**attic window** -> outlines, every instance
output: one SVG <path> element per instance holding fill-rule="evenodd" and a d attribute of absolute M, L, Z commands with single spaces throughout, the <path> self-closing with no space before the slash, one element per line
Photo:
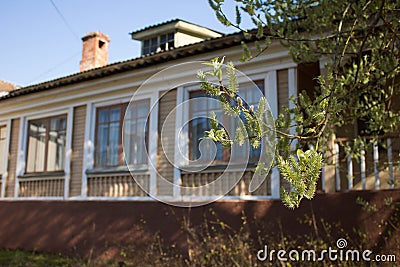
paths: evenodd
<path fill-rule="evenodd" d="M 173 48 L 174 48 L 174 33 L 167 33 L 169 34 L 164 34 L 159 36 L 144 40 L 143 43 L 142 50 L 142 54 L 144 55 L 149 54 L 154 52 L 165 51 L 169 50 Z"/>
<path fill-rule="evenodd" d="M 104 47 L 105 43 L 104 41 L 99 40 L 99 41 L 98 45 L 101 50 L 103 47 Z"/>

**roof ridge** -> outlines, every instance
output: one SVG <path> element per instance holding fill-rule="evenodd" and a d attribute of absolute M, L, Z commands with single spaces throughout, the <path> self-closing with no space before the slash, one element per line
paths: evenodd
<path fill-rule="evenodd" d="M 151 25 L 147 26 L 131 32 L 128 34 L 132 35 L 141 32 L 158 27 L 166 25 L 170 23 L 178 22 L 181 21 L 193 25 L 204 28 L 222 35 L 224 35 L 224 33 L 222 33 L 213 29 L 191 22 L 188 21 L 183 19 L 177 18 L 173 18 L 175 19 L 166 20 L 166 21 Z"/>

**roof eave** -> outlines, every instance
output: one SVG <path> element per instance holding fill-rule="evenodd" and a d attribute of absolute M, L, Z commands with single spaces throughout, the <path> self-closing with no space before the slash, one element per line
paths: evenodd
<path fill-rule="evenodd" d="M 243 34 L 239 32 L 216 38 L 208 39 L 201 42 L 180 47 L 175 49 L 152 54 L 125 61 L 115 63 L 102 67 L 81 72 L 41 83 L 20 88 L 9 92 L 9 94 L 0 97 L 0 101 L 11 98 L 36 92 L 48 90 L 54 88 L 91 80 L 145 67 L 155 64 L 166 62 L 177 59 L 204 53 L 238 45 L 244 40 Z"/>

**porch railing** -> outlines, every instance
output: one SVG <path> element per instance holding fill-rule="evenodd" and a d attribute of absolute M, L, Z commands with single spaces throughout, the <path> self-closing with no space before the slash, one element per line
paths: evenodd
<path fill-rule="evenodd" d="M 138 185 L 129 173 L 121 173 L 117 174 L 89 174 L 87 182 L 87 196 L 92 197 L 142 197 L 147 196 L 146 192 Z M 149 187 L 149 174 L 137 174 L 134 178 L 139 180 L 141 185 L 145 185 L 145 190 L 148 191 Z"/>
<path fill-rule="evenodd" d="M 349 139 L 337 139 L 333 147 L 333 160 L 331 165 L 325 165 L 322 174 L 321 184 L 322 190 L 327 192 L 353 190 L 389 189 L 400 188 L 400 136 L 384 136 L 372 141 L 365 147 L 358 147 L 353 151 L 345 151 L 344 144 L 351 144 L 347 147 L 354 147 Z M 244 171 L 231 170 L 222 176 L 224 169 L 208 169 L 197 172 L 180 172 L 181 189 L 176 197 L 183 197 L 187 196 L 194 197 L 221 196 L 256 197 L 260 196 L 271 197 L 271 177 L 269 176 L 255 192 L 249 192 L 249 187 L 253 174 L 252 167 Z M 134 180 L 129 172 L 109 173 L 99 173 L 87 173 L 86 191 L 86 197 L 107 197 L 111 198 L 126 197 L 147 197 L 150 186 L 150 174 L 146 172 L 137 172 Z M 52 177 L 24 177 L 17 179 L 18 185 L 18 197 L 65 197 L 65 180 L 64 176 Z M 140 180 L 140 187 L 135 180 Z M 284 186 L 282 178 L 280 184 Z M 329 167 L 330 173 L 326 173 Z M 206 187 L 200 186 L 210 184 Z M 356 152 L 359 156 L 355 157 Z"/>
<path fill-rule="evenodd" d="M 21 197 L 64 197 L 64 189 L 65 181 L 64 177 L 41 177 L 39 178 L 22 178 L 18 180 L 18 196 Z"/>
<path fill-rule="evenodd" d="M 250 170 L 246 170 L 245 172 L 230 172 L 222 177 L 221 176 L 223 172 L 216 170 L 211 171 L 193 172 L 182 172 L 181 175 L 182 186 L 181 195 L 184 196 L 200 196 L 198 197 L 223 195 L 228 196 L 271 196 L 270 177 L 267 178 L 256 191 L 249 193 L 249 185 L 254 173 Z M 210 185 L 206 187 L 200 187 L 207 184 Z M 239 181 L 236 184 L 235 181 Z"/>
<path fill-rule="evenodd" d="M 334 181 L 336 191 L 351 190 L 392 189 L 399 188 L 400 164 L 400 137 L 380 137 L 371 143 L 366 147 L 358 147 L 357 150 L 359 157 L 353 157 L 354 150 L 346 153 L 344 146 L 340 144 L 346 143 L 351 145 L 350 141 L 344 138 L 336 140 L 333 150 L 335 172 Z M 324 180 L 323 185 L 327 182 Z"/>

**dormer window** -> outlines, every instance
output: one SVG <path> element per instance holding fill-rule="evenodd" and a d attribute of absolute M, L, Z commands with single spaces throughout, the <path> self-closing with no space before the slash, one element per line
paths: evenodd
<path fill-rule="evenodd" d="M 174 48 L 174 33 L 167 33 L 169 34 L 161 35 L 160 38 L 160 49 L 163 50 L 171 50 L 169 49 Z"/>
<path fill-rule="evenodd" d="M 142 54 L 144 55 L 149 54 L 154 52 L 170 50 L 172 48 L 174 48 L 174 33 L 167 33 L 169 34 L 164 34 L 159 36 L 144 40 L 143 43 Z"/>
<path fill-rule="evenodd" d="M 141 51 L 143 56 L 158 52 L 165 51 L 191 44 L 200 42 L 210 38 L 222 37 L 222 34 L 209 29 L 178 19 L 173 20 L 152 26 L 147 27 L 130 33 L 133 40 L 141 41 L 142 46 Z"/>

